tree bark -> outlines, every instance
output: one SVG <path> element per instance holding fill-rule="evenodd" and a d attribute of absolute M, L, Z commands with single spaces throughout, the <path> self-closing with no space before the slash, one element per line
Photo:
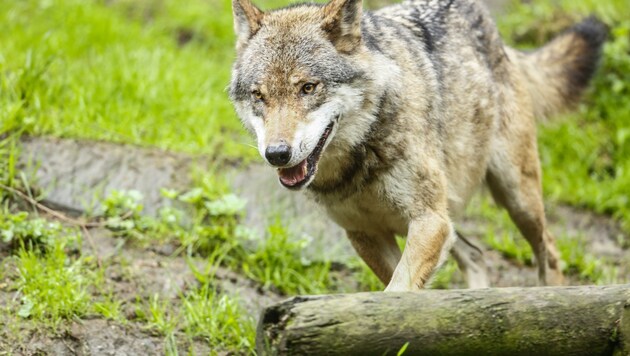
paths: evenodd
<path fill-rule="evenodd" d="M 408 342 L 405 355 L 630 355 L 630 285 L 602 286 L 517 288 L 439 291 L 429 290 L 417 293 L 367 293 L 295 297 L 265 309 L 259 322 L 257 336 L 257 351 L 261 355 L 395 355 Z"/>

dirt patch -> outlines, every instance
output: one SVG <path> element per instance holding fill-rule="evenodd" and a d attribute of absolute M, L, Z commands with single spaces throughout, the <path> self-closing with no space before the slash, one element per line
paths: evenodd
<path fill-rule="evenodd" d="M 83 250 L 98 257 L 106 267 L 107 283 L 111 285 L 118 300 L 124 300 L 132 304 L 139 298 L 146 300 L 157 294 L 164 298 L 174 300 L 178 299 L 183 292 L 199 285 L 192 268 L 203 274 L 208 264 L 203 258 L 175 256 L 165 252 L 175 251 L 175 247 L 167 245 L 153 246 L 144 249 L 124 244 L 120 239 L 115 238 L 106 230 L 100 230 L 91 231 L 91 239 L 93 243 L 86 242 Z M 230 270 L 219 267 L 214 272 L 214 277 L 217 288 L 222 292 L 238 299 L 252 317 L 256 319 L 264 307 L 282 299 L 282 296 L 262 288 L 261 285 Z M 91 252 L 93 245 L 96 251 Z"/>
<path fill-rule="evenodd" d="M 550 207 L 547 212 L 547 217 L 553 231 L 556 235 L 563 234 L 573 236 L 583 236 L 587 241 L 589 246 L 588 251 L 596 255 L 608 257 L 614 259 L 622 259 L 630 257 L 630 250 L 627 249 L 629 240 L 629 236 L 621 230 L 620 226 L 612 218 L 602 215 L 596 214 L 586 210 L 562 205 Z"/>
<path fill-rule="evenodd" d="M 138 317 L 135 309 L 155 295 L 174 306 L 179 305 L 180 296 L 186 291 L 199 285 L 191 268 L 203 272 L 207 262 L 202 258 L 188 258 L 173 254 L 174 246 L 162 245 L 141 248 L 112 236 L 108 230 L 94 229 L 84 238 L 83 255 L 93 256 L 104 266 L 105 278 L 101 286 L 113 294 L 115 300 L 122 301 L 123 314 L 129 321 L 124 324 L 93 315 L 78 321 L 65 322 L 55 331 L 19 317 L 15 314 L 19 306 L 19 292 L 0 289 L 0 307 L 10 313 L 4 315 L 0 314 L 0 351 L 21 355 L 164 355 L 166 346 L 164 336 L 157 335 L 142 324 L 134 321 Z M 221 268 L 215 271 L 214 282 L 218 290 L 239 300 L 251 318 L 257 320 L 264 307 L 279 301 L 285 297 L 264 289 L 257 283 L 227 269 Z M 208 343 L 203 340 L 191 340 L 182 334 L 176 334 L 177 350 L 184 355 L 192 351 L 199 356 L 211 353 Z"/>
<path fill-rule="evenodd" d="M 0 341 L 0 350 L 8 354 L 23 355 L 51 355 L 62 356 L 85 355 L 164 355 L 166 348 L 164 338 L 150 333 L 144 329 L 142 325 L 132 322 L 124 325 L 116 322 L 100 319 L 84 319 L 63 325 L 55 332 L 45 330 L 28 322 L 20 321 L 20 328 L 4 328 L 2 341 Z M 196 355 L 210 354 L 211 349 L 202 341 L 190 341 L 182 339 L 178 346 L 179 352 L 185 353 L 192 349 Z M 19 334 L 19 339 L 14 338 L 15 334 Z"/>
<path fill-rule="evenodd" d="M 565 236 L 571 239 L 576 239 L 579 244 L 584 247 L 585 252 L 596 257 L 606 263 L 616 266 L 618 283 L 630 283 L 630 251 L 624 241 L 628 241 L 628 236 L 612 218 L 569 206 L 559 205 L 547 208 L 547 219 L 551 232 L 557 236 Z M 466 237 L 473 240 L 483 250 L 492 286 L 501 287 L 526 286 L 537 286 L 537 275 L 536 268 L 531 265 L 524 265 L 505 257 L 479 240 L 488 230 L 499 232 L 492 222 L 485 219 L 467 217 L 456 226 L 464 232 Z M 577 275 L 570 274 L 566 276 L 566 283 L 570 285 L 578 285 L 589 284 L 589 282 Z M 519 234 L 516 238 L 522 238 Z"/>

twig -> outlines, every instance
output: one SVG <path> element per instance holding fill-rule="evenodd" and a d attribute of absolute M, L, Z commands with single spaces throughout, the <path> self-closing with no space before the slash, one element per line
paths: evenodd
<path fill-rule="evenodd" d="M 25 200 L 30 204 L 35 206 L 36 208 L 45 212 L 53 216 L 58 219 L 70 224 L 88 228 L 102 227 L 106 224 L 103 222 L 87 222 L 78 220 L 71 218 L 60 212 L 50 208 L 41 203 L 19 190 L 7 186 L 3 184 L 0 184 L 0 188 L 4 189 L 17 195 L 21 198 Z"/>
<path fill-rule="evenodd" d="M 104 227 L 107 222 L 90 222 L 73 219 L 62 213 L 46 206 L 30 196 L 19 190 L 0 183 L 0 188 L 13 193 L 25 200 L 36 208 L 43 211 L 60 220 L 72 225 L 80 227 L 85 235 L 97 261 L 97 265 L 101 268 L 101 261 L 98 255 L 96 247 L 89 229 L 92 228 Z M 124 220 L 132 216 L 134 211 L 129 211 L 120 216 Z"/>
<path fill-rule="evenodd" d="M 76 355 L 77 353 L 74 348 L 71 347 L 63 337 L 59 339 L 62 341 L 62 342 L 66 347 L 72 354 Z"/>
<path fill-rule="evenodd" d="M 86 226 L 82 225 L 81 228 L 89 243 L 95 257 L 98 268 L 102 268 L 101 259 L 99 255 L 98 255 L 96 246 L 94 242 L 91 234 Z"/>

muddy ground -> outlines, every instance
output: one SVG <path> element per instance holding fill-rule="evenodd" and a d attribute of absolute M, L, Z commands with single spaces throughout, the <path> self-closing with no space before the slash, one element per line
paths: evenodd
<path fill-rule="evenodd" d="M 146 300 L 156 293 L 176 301 L 181 291 L 194 286 L 197 282 L 186 260 L 175 253 L 176 247 L 168 244 L 148 247 L 133 246 L 115 238 L 106 229 L 91 229 L 84 241 L 83 253 L 92 255 L 106 267 L 106 282 L 113 290 L 117 299 L 125 301 L 123 308 L 128 323 L 123 324 L 93 316 L 65 323 L 56 332 L 36 326 L 12 314 L 0 316 L 0 354 L 101 355 L 155 355 L 164 353 L 164 338 L 154 334 L 135 321 L 134 305 L 137 295 Z M 182 187 L 189 183 L 188 174 L 191 165 L 198 160 L 164 152 L 98 143 L 44 139 L 31 139 L 23 143 L 23 164 L 38 161 L 39 171 L 31 171 L 48 194 L 47 203 L 78 213 L 87 209 L 80 205 L 83 200 L 72 192 L 90 192 L 90 186 L 100 189 L 141 189 L 149 196 L 147 213 L 155 212 L 160 199 L 153 192 L 164 186 Z M 247 225 L 261 229 L 273 214 L 281 214 L 295 236 L 306 234 L 313 239 L 313 245 L 305 252 L 311 258 L 331 258 L 340 264 L 340 277 L 350 285 L 355 283 L 344 271 L 343 263 L 354 254 L 340 230 L 324 217 L 322 213 L 299 195 L 287 193 L 278 187 L 272 170 L 253 165 L 234 169 L 231 180 L 234 190 L 249 200 Z M 630 282 L 630 251 L 620 246 L 620 241 L 628 238 L 611 218 L 567 206 L 552 205 L 547 207 L 551 229 L 557 234 L 584 235 L 588 251 L 599 258 L 611 261 L 619 268 L 620 282 Z M 485 231 L 494 227 L 492 221 L 466 217 L 457 227 L 482 247 L 494 287 L 536 285 L 536 273 L 533 266 L 519 264 L 488 248 L 479 240 Z M 238 297 L 252 317 L 256 319 L 263 307 L 287 297 L 263 288 L 258 284 L 232 271 L 221 269 L 216 274 L 220 290 Z M 190 342 L 182 337 L 179 346 L 181 353 L 207 354 L 212 350 L 201 340 Z M 0 305 L 14 305 L 18 292 L 5 290 L 6 281 L 0 281 Z M 462 276 L 457 271 L 449 287 L 464 287 Z M 568 276 L 568 284 L 585 284 L 578 276 Z M 111 174 L 117 167 L 126 167 L 123 174 Z M 7 258 L 7 252 L 0 247 L 0 258 Z M 194 262 L 200 267 L 204 267 L 204 261 L 200 259 Z M 150 171 L 152 178 L 145 178 Z"/>
<path fill-rule="evenodd" d="M 135 321 L 137 298 L 146 301 L 157 294 L 175 304 L 181 292 L 196 286 L 197 281 L 185 258 L 171 255 L 175 247 L 168 244 L 144 248 L 125 244 L 123 240 L 113 237 L 109 231 L 102 229 L 92 229 L 89 238 L 84 238 L 83 255 L 95 256 L 105 268 L 105 285 L 114 293 L 115 299 L 123 301 L 123 314 L 129 322 L 123 324 L 94 315 L 62 324 L 57 331 L 39 327 L 14 315 L 6 315 L 0 318 L 0 325 L 5 329 L 0 332 L 0 353 L 24 355 L 159 355 L 164 354 L 165 345 L 163 336 L 153 333 L 140 323 Z M 264 306 L 282 300 L 282 296 L 263 289 L 256 283 L 226 269 L 220 269 L 215 273 L 219 290 L 238 298 L 251 316 L 256 318 Z M 190 341 L 182 336 L 178 346 L 181 353 L 186 354 L 191 350 L 198 355 L 208 354 L 212 351 L 205 341 L 199 340 Z M 16 305 L 17 292 L 8 292 L 0 290 L 0 304 Z M 198 270 L 203 270 L 205 264 L 202 258 L 194 261 Z M 8 258 L 7 250 L 0 252 L 0 258 Z"/>

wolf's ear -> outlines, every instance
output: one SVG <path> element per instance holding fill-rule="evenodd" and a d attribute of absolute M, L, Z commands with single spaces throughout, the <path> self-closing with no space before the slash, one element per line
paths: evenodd
<path fill-rule="evenodd" d="M 363 5 L 362 0 L 332 0 L 322 8 L 324 18 L 322 25 L 322 29 L 328 34 L 331 41 L 340 52 L 346 53 L 350 53 L 357 49 L 361 43 L 361 29 L 362 7 Z"/>
<path fill-rule="evenodd" d="M 237 38 L 236 48 L 238 52 L 243 48 L 251 37 L 260 29 L 262 20 L 264 13 L 254 5 L 252 4 L 250 0 L 232 0 L 232 5 L 234 21 L 234 28 Z"/>

